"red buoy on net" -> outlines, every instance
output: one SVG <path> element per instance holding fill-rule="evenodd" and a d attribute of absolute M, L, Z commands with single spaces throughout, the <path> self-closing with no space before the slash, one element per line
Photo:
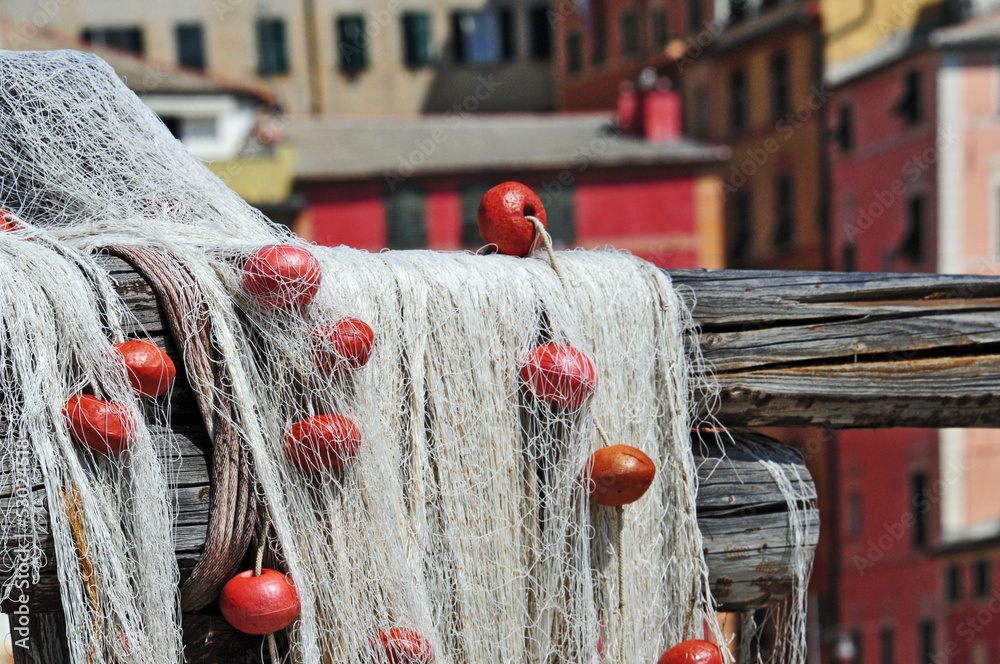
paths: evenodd
<path fill-rule="evenodd" d="M 674 646 L 661 655 L 657 664 L 723 664 L 723 659 L 719 648 L 715 645 L 708 641 L 697 639 L 691 639 Z"/>
<path fill-rule="evenodd" d="M 343 319 L 318 326 L 311 333 L 312 347 L 317 366 L 324 372 L 335 372 L 358 369 L 365 365 L 369 360 L 374 342 L 374 333 L 371 327 L 360 319 L 347 317 Z"/>
<path fill-rule="evenodd" d="M 612 445 L 600 449 L 593 453 L 588 461 L 586 475 L 588 491 L 591 499 L 599 504 L 607 506 L 621 506 L 632 503 L 640 499 L 650 487 L 655 477 L 656 467 L 650 458 L 640 449 L 626 445 Z"/>
<path fill-rule="evenodd" d="M 236 629 L 247 634 L 264 635 L 282 630 L 296 620 L 300 612 L 301 606 L 294 584 L 289 576 L 276 570 L 263 568 L 259 576 L 254 574 L 254 570 L 247 570 L 230 579 L 223 588 L 219 601 L 219 607 L 226 621 Z"/>
<path fill-rule="evenodd" d="M 0 232 L 10 232 L 12 231 L 23 230 L 23 227 L 13 214 L 6 210 L 0 208 Z"/>
<path fill-rule="evenodd" d="M 279 244 L 266 246 L 256 251 L 244 264 L 242 284 L 245 291 L 256 298 L 263 306 L 273 309 L 307 305 L 314 297 L 321 284 L 321 267 L 318 261 L 310 252 L 296 246 Z"/>
<path fill-rule="evenodd" d="M 133 444 L 135 427 L 130 413 L 124 406 L 85 394 L 72 396 L 64 406 L 64 412 L 70 432 L 76 442 L 102 454 L 121 454 Z"/>
<path fill-rule="evenodd" d="M 113 345 L 114 349 L 124 363 L 129 380 L 137 395 L 144 398 L 154 398 L 163 394 L 172 386 L 176 376 L 176 367 L 168 355 L 157 344 L 144 340 L 131 340 Z"/>
<path fill-rule="evenodd" d="M 435 654 L 432 646 L 428 640 L 415 631 L 403 629 L 392 629 L 378 632 L 373 639 L 375 647 L 385 654 L 386 661 L 390 664 L 432 664 L 435 660 Z"/>
<path fill-rule="evenodd" d="M 525 217 L 531 216 L 537 218 L 545 228 L 547 222 L 546 213 L 539 197 L 528 187 L 518 182 L 508 181 L 491 188 L 482 198 L 478 210 L 478 224 L 481 235 L 485 242 L 495 245 L 499 253 L 516 256 L 528 256 L 536 249 L 540 238 L 535 225 Z"/>
<path fill-rule="evenodd" d="M 521 369 L 521 376 L 532 395 L 541 400 L 547 401 L 563 407 L 574 408 L 582 406 L 595 392 L 597 385 L 597 377 L 593 364 L 587 355 L 567 345 L 549 343 L 536 347 L 529 355 Z"/>
<path fill-rule="evenodd" d="M 333 414 L 325 414 L 312 417 L 295 423 L 285 439 L 284 449 L 289 461 L 299 469 L 306 472 L 316 472 L 322 469 L 338 471 L 343 469 L 356 455 L 361 443 L 360 433 L 354 422 L 344 416 Z"/>

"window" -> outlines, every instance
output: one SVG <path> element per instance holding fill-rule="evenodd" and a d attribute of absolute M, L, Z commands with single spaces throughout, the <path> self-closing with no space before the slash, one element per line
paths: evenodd
<path fill-rule="evenodd" d="M 774 246 L 780 250 L 786 251 L 792 248 L 794 231 L 794 199 L 793 180 L 791 174 L 785 173 L 777 179 L 775 191 L 775 215 L 776 223 L 772 239 Z"/>
<path fill-rule="evenodd" d="M 182 24 L 176 26 L 175 33 L 177 53 L 177 62 L 182 66 L 198 70 L 206 69 L 203 28 L 200 24 Z"/>
<path fill-rule="evenodd" d="M 730 0 L 729 4 L 730 14 L 730 20 L 734 22 L 742 20 L 747 17 L 749 6 L 748 0 Z"/>
<path fill-rule="evenodd" d="M 857 270 L 857 246 L 852 242 L 846 240 L 841 250 L 841 264 L 840 269 L 845 272 L 852 272 Z"/>
<path fill-rule="evenodd" d="M 509 8 L 502 9 L 481 11 L 459 11 L 452 14 L 452 24 L 455 61 L 460 64 L 485 65 L 495 64 L 513 58 L 513 14 Z"/>
<path fill-rule="evenodd" d="M 991 561 L 987 560 L 978 560 L 975 564 L 973 573 L 974 575 L 974 591 L 977 598 L 987 598 L 991 596 L 992 592 L 991 567 Z"/>
<path fill-rule="evenodd" d="M 555 182 L 539 195 L 546 211 L 546 226 L 555 247 L 562 248 L 572 246 L 575 242 L 574 205 L 574 188 L 570 186 L 562 186 L 559 182 Z"/>
<path fill-rule="evenodd" d="M 582 51 L 581 34 L 577 31 L 573 31 L 568 34 L 566 42 L 567 73 L 571 75 L 578 75 L 582 70 L 583 56 Z"/>
<path fill-rule="evenodd" d="M 840 106 L 838 110 L 838 118 L 837 127 L 835 131 L 835 139 L 841 151 L 846 153 L 852 150 L 854 146 L 854 126 L 853 109 L 850 104 L 845 103 Z"/>
<path fill-rule="evenodd" d="M 699 32 L 704 28 L 702 14 L 701 0 L 687 0 L 687 19 L 688 29 L 690 33 L 695 34 Z"/>
<path fill-rule="evenodd" d="M 918 631 L 918 664 L 935 664 L 934 651 L 934 637 L 935 627 L 933 621 L 924 621 L 919 624 Z"/>
<path fill-rule="evenodd" d="M 952 564 L 947 567 L 945 571 L 946 576 L 945 581 L 946 593 L 948 601 L 953 604 L 959 602 L 963 596 L 963 590 L 962 567 L 956 564 Z"/>
<path fill-rule="evenodd" d="M 929 534 L 928 529 L 930 502 L 927 495 L 928 483 L 927 473 L 917 472 L 911 476 L 911 512 L 913 517 L 912 538 L 912 546 L 916 549 L 925 549 L 929 542 Z"/>
<path fill-rule="evenodd" d="M 81 36 L 83 40 L 92 44 L 105 46 L 140 55 L 144 53 L 144 38 L 142 30 L 137 27 L 111 27 L 107 28 L 87 28 L 83 30 Z"/>
<path fill-rule="evenodd" d="M 859 628 L 855 628 L 851 634 L 851 638 L 854 648 L 855 654 L 851 664 L 863 664 L 864 660 L 863 653 L 863 636 L 862 632 Z"/>
<path fill-rule="evenodd" d="M 259 19 L 256 25 L 256 29 L 258 56 L 258 70 L 261 75 L 269 75 L 284 74 L 289 71 L 285 25 L 283 19 Z"/>
<path fill-rule="evenodd" d="M 654 48 L 659 51 L 665 48 L 669 40 L 669 36 L 666 10 L 662 7 L 652 10 L 650 17 L 651 29 L 650 37 Z"/>
<path fill-rule="evenodd" d="M 770 9 L 779 6 L 781 0 L 761 0 L 761 9 Z"/>
<path fill-rule="evenodd" d="M 359 73 L 368 67 L 368 37 L 365 31 L 365 18 L 359 14 L 339 16 L 336 22 L 336 32 L 338 44 L 338 66 L 341 71 L 350 75 Z"/>
<path fill-rule="evenodd" d="M 218 133 L 217 118 L 213 116 L 206 117 L 184 118 L 181 123 L 181 138 L 185 140 L 194 138 L 197 139 L 215 139 Z"/>
<path fill-rule="evenodd" d="M 783 117 L 790 112 L 790 100 L 788 78 L 788 59 L 784 53 L 774 53 L 771 59 L 771 92 L 773 112 L 776 119 Z"/>
<path fill-rule="evenodd" d="M 622 44 L 622 54 L 633 59 L 641 53 L 641 44 L 640 25 L 638 12 L 634 9 L 627 9 L 622 14 L 620 18 L 620 25 Z"/>
<path fill-rule="evenodd" d="M 740 190 L 733 196 L 733 242 L 730 248 L 730 257 L 734 263 L 740 264 L 749 260 L 751 253 L 752 201 L 750 192 L 746 190 Z"/>
<path fill-rule="evenodd" d="M 470 248 L 480 248 L 484 243 L 478 229 L 478 211 L 480 202 L 483 196 L 493 185 L 487 184 L 472 184 L 461 187 L 460 192 L 462 219 L 461 239 L 463 247 Z"/>
<path fill-rule="evenodd" d="M 737 133 L 743 131 L 746 127 L 746 111 L 745 107 L 746 85 L 746 80 L 744 70 L 733 70 L 729 76 L 729 104 L 730 126 L 732 133 Z"/>
<path fill-rule="evenodd" d="M 395 249 L 406 249 L 425 248 L 427 243 L 425 203 L 425 195 L 419 190 L 407 188 L 402 188 L 386 194 L 384 198 L 384 202 L 387 231 L 387 242 L 389 247 Z"/>
<path fill-rule="evenodd" d="M 606 4 L 605 0 L 593 0 L 591 3 L 591 24 L 590 28 L 593 41 L 592 48 L 592 64 L 598 66 L 604 63 L 606 58 L 607 40 L 606 26 L 607 18 Z"/>
<path fill-rule="evenodd" d="M 881 664 L 895 664 L 894 643 L 894 630 L 890 627 L 883 627 L 880 636 Z"/>
<path fill-rule="evenodd" d="M 907 227 L 905 236 L 899 249 L 899 253 L 912 263 L 919 263 L 924 259 L 925 249 L 925 199 L 923 195 L 918 194 L 911 197 L 907 203 Z"/>
<path fill-rule="evenodd" d="M 404 63 L 411 68 L 416 68 L 428 66 L 432 63 L 431 38 L 431 20 L 428 12 L 405 12 L 402 18 Z"/>
<path fill-rule="evenodd" d="M 530 14 L 531 55 L 534 60 L 547 61 L 551 58 L 552 46 L 552 27 L 549 20 L 547 5 L 542 5 L 531 9 Z"/>
<path fill-rule="evenodd" d="M 922 119 L 921 88 L 921 74 L 919 70 L 912 70 L 905 75 L 903 82 L 903 91 L 899 101 L 895 108 L 896 113 L 903 118 L 907 124 L 918 124 Z"/>

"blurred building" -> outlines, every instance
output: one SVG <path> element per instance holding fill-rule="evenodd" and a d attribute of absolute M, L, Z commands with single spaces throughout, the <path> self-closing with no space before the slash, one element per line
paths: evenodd
<path fill-rule="evenodd" d="M 286 111 L 298 113 L 377 114 L 468 111 L 532 111 L 553 108 L 550 67 L 551 27 L 547 0 L 438 0 L 430 3 L 423 0 L 303 0 L 299 2 L 223 0 L 208 2 L 121 2 L 117 0 L 81 0 L 40 3 L 36 0 L 6 0 L 0 4 L 0 18 L 28 22 L 28 33 L 47 27 L 99 44 L 192 69 L 266 84 Z"/>
<path fill-rule="evenodd" d="M 556 246 L 613 247 L 626 249 L 657 264 L 674 267 L 722 266 L 722 191 L 715 172 L 728 151 L 684 140 L 680 135 L 679 99 L 669 90 L 646 101 L 647 112 L 630 124 L 633 133 L 622 132 L 607 114 L 470 116 L 466 117 L 430 116 L 406 119 L 350 118 L 295 118 L 286 127 L 291 141 L 299 146 L 296 189 L 309 203 L 295 230 L 305 238 L 327 245 L 345 244 L 366 249 L 396 248 L 477 249 L 483 245 L 477 226 L 478 203 L 487 189 L 512 178 L 536 189 L 547 211 L 548 227 Z"/>

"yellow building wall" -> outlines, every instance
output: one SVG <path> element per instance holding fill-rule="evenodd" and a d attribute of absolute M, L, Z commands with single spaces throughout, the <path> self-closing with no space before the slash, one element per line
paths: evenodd
<path fill-rule="evenodd" d="M 888 41 L 896 34 L 908 32 L 919 23 L 931 20 L 945 10 L 946 0 L 821 0 L 821 14 L 827 42 L 825 53 L 827 67 L 833 67 L 869 53 Z"/>
<path fill-rule="evenodd" d="M 296 159 L 295 149 L 287 144 L 275 149 L 272 154 L 208 163 L 209 168 L 247 202 L 256 205 L 281 203 L 290 196 L 295 175 Z"/>

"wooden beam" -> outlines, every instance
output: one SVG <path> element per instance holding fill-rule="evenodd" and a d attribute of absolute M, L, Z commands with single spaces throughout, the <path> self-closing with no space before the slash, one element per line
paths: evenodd
<path fill-rule="evenodd" d="M 700 327 L 699 344 L 706 359 L 713 365 L 722 392 L 716 415 L 725 426 L 812 426 L 836 428 L 917 427 L 1000 427 L 1000 278 L 991 276 L 798 272 L 758 272 L 719 270 L 669 270 L 671 278 L 687 300 Z"/>

